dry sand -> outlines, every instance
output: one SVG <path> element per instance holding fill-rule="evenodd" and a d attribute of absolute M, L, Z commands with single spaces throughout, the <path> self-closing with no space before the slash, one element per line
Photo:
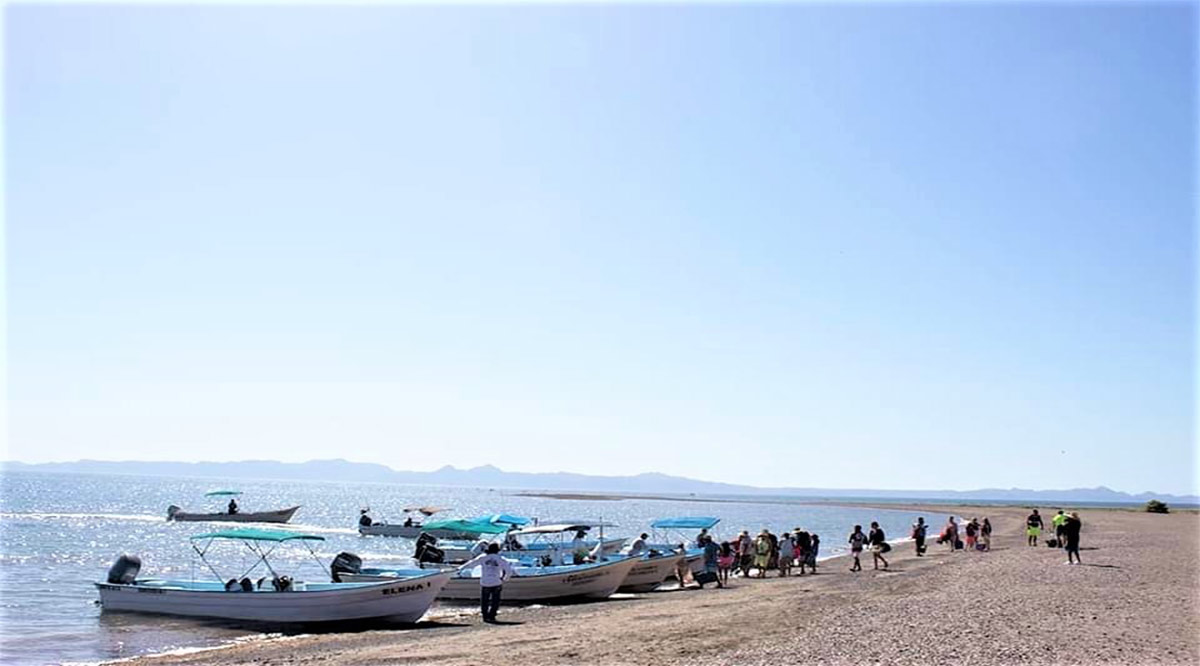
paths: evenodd
<path fill-rule="evenodd" d="M 1084 511 L 1083 566 L 1066 566 L 1063 551 L 1024 545 L 1022 508 L 957 508 L 961 515 L 988 515 L 996 528 L 992 553 L 950 553 L 931 543 L 928 557 L 915 558 L 910 545 L 891 552 L 891 572 L 872 572 L 869 554 L 864 560 L 865 572 L 850 574 L 845 558 L 827 561 L 817 576 L 732 581 L 732 588 L 661 592 L 602 602 L 504 611 L 500 619 L 518 624 L 490 626 L 479 623 L 477 614 L 406 630 L 377 630 L 255 642 L 191 655 L 149 658 L 151 664 L 376 664 L 417 663 L 444 666 L 474 664 L 707 664 L 1200 664 L 1200 515 L 1193 512 L 1159 515 L 1116 510 Z"/>

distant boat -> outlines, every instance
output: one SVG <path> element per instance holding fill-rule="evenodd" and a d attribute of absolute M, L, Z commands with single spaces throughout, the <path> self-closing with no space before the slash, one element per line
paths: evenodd
<path fill-rule="evenodd" d="M 451 539 L 470 538 L 470 534 L 446 528 L 442 526 L 456 521 L 434 521 L 427 523 L 422 523 L 420 519 L 416 520 L 410 517 L 403 522 L 394 524 L 383 521 L 372 521 L 368 514 L 369 509 L 363 509 L 359 520 L 358 531 L 362 536 L 378 536 L 408 538 L 416 538 L 423 532 L 427 532 L 437 538 L 447 538 Z M 448 509 L 442 507 L 426 506 L 419 507 L 408 507 L 401 510 L 406 514 L 418 513 L 427 518 Z"/>
<path fill-rule="evenodd" d="M 322 536 L 278 530 L 236 528 L 191 537 L 195 551 L 217 580 L 210 581 L 154 579 L 138 579 L 140 560 L 122 556 L 112 568 L 105 582 L 96 583 L 103 610 L 215 618 L 245 621 L 281 623 L 313 623 L 350 620 L 381 619 L 412 623 L 422 617 L 451 576 L 451 572 L 421 570 L 381 582 L 306 582 L 278 576 L 267 558 L 275 548 L 287 541 L 303 544 L 316 557 L 309 543 L 323 541 Z M 226 583 L 205 556 L 214 543 L 222 540 L 240 541 L 259 558 L 241 580 L 231 579 Z M 262 563 L 273 578 L 263 577 L 255 584 L 248 577 Z"/>
<path fill-rule="evenodd" d="M 177 505 L 170 505 L 167 510 L 167 521 L 212 521 L 249 523 L 253 522 L 262 523 L 288 523 L 300 506 L 295 506 L 278 510 L 255 512 L 243 512 L 239 510 L 232 513 L 228 511 L 221 512 L 199 513 L 185 512 Z M 240 491 L 228 490 L 219 490 L 206 493 L 206 497 L 232 497 L 240 495 Z"/>

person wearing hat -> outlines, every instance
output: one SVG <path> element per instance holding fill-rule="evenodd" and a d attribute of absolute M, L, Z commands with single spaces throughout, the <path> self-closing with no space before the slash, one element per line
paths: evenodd
<path fill-rule="evenodd" d="M 773 548 L 768 529 L 763 529 L 756 540 L 754 546 L 754 565 L 758 570 L 758 578 L 764 578 L 768 568 Z"/>
<path fill-rule="evenodd" d="M 498 544 L 493 542 L 488 545 L 486 553 L 478 555 L 459 567 L 459 572 L 466 572 L 478 566 L 482 569 L 480 580 L 481 600 L 481 613 L 485 623 L 496 623 L 496 617 L 500 603 L 502 587 L 506 580 L 516 575 L 515 569 L 510 562 L 499 555 L 500 549 Z"/>

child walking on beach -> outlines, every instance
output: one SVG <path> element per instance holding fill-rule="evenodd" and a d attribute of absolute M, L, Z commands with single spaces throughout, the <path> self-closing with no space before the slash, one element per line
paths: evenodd
<path fill-rule="evenodd" d="M 732 568 L 735 562 L 735 556 L 734 551 L 731 545 L 728 541 L 723 541 L 720 546 L 720 554 L 718 558 L 718 574 L 719 580 L 723 585 L 727 585 Z"/>
<path fill-rule="evenodd" d="M 816 574 L 817 570 L 817 560 L 820 542 L 819 534 L 811 533 L 810 545 L 807 556 L 807 561 L 812 574 Z"/>
<path fill-rule="evenodd" d="M 848 538 L 848 542 L 851 547 L 851 553 L 853 557 L 853 564 L 850 571 L 854 572 L 858 572 L 862 570 L 860 556 L 867 541 L 867 536 L 862 531 L 862 525 L 855 525 L 853 531 Z"/>

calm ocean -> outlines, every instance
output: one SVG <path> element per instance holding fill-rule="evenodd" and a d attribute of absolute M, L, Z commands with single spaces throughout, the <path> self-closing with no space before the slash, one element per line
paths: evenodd
<path fill-rule="evenodd" d="M 225 504 L 204 498 L 205 491 L 230 487 L 215 479 L 11 472 L 0 474 L 0 659 L 4 664 L 45 664 L 93 662 L 177 649 L 206 647 L 265 633 L 272 628 L 245 628 L 218 622 L 101 612 L 92 583 L 103 579 L 109 566 L 122 552 L 141 556 L 143 576 L 212 577 L 192 556 L 187 537 L 212 527 L 210 523 L 177 523 L 165 521 L 167 505 L 176 504 L 187 510 L 216 510 Z M 620 525 L 606 534 L 629 535 L 645 530 L 652 519 L 671 516 L 703 515 L 720 517 L 717 535 L 725 538 L 743 529 L 779 531 L 799 526 L 822 535 L 822 556 L 840 552 L 851 526 L 878 520 L 892 538 L 906 537 L 913 513 L 804 504 L 779 498 L 695 498 L 721 501 L 655 500 L 563 500 L 519 496 L 512 490 L 267 480 L 235 482 L 244 512 L 302 505 L 291 526 L 325 536 L 318 551 L 326 563 L 342 550 L 357 553 L 370 565 L 411 556 L 411 540 L 359 536 L 354 528 L 359 507 L 370 506 L 376 519 L 398 518 L 402 506 L 433 504 L 450 508 L 446 517 L 464 517 L 501 512 L 536 517 L 542 521 L 600 519 Z M 273 561 L 311 580 L 321 571 L 305 550 L 281 548 Z M 240 549 L 227 548 L 212 559 L 218 570 L 251 564 Z M 926 514 L 926 520 L 936 527 L 945 521 L 945 514 Z"/>

